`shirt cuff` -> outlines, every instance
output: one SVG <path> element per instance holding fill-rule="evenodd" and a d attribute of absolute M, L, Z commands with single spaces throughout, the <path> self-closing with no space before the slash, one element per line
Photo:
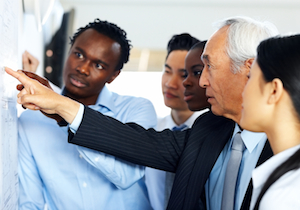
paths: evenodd
<path fill-rule="evenodd" d="M 76 130 L 77 132 L 79 126 L 81 123 L 83 117 L 84 109 L 84 105 L 82 104 L 81 103 L 78 111 L 75 117 L 75 118 L 72 123 L 71 123 L 69 127 L 72 132 L 75 133 L 76 133 Z"/>

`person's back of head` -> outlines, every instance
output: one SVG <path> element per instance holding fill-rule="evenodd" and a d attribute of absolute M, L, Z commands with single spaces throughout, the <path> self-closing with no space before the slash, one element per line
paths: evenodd
<path fill-rule="evenodd" d="M 256 51 L 257 47 L 261 41 L 270 37 L 274 36 L 278 34 L 278 30 L 272 23 L 265 21 L 266 22 L 261 22 L 248 17 L 238 16 L 234 17 L 227 18 L 214 24 L 219 29 L 228 26 L 227 45 L 227 53 L 232 62 L 232 69 L 234 73 L 237 73 L 246 60 L 252 58 L 256 57 Z"/>
<path fill-rule="evenodd" d="M 182 50 L 189 51 L 193 45 L 195 45 L 198 41 L 201 41 L 187 33 L 183 33 L 181 34 L 173 35 L 171 39 L 169 41 L 167 47 L 167 57 L 165 58 L 168 58 L 169 54 L 173 51 L 178 50 Z"/>
<path fill-rule="evenodd" d="M 112 39 L 121 45 L 121 52 L 119 62 L 117 66 L 116 65 L 116 70 L 120 70 L 122 69 L 124 64 L 128 62 L 130 53 L 130 50 L 132 46 L 130 43 L 130 40 L 127 39 L 127 34 L 125 31 L 115 24 L 107 21 L 103 21 L 99 19 L 95 19 L 95 21 L 88 24 L 84 27 L 79 28 L 77 32 L 74 34 L 72 38 L 70 38 L 70 43 L 72 47 L 74 43 L 79 35 L 88 29 L 93 29 L 102 34 Z"/>

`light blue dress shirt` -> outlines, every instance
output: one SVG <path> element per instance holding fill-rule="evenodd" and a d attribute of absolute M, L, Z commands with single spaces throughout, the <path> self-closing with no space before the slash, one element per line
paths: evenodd
<path fill-rule="evenodd" d="M 239 210 L 243 201 L 245 194 L 251 178 L 252 172 L 256 165 L 260 155 L 266 142 L 267 138 L 265 133 L 256 133 L 245 130 L 244 129 L 241 133 L 242 138 L 246 148 L 244 151 L 242 159 L 238 176 L 237 184 L 237 188 L 235 202 L 234 210 Z M 206 183 L 205 187 L 207 207 L 208 210 L 220 210 L 221 208 L 222 195 L 227 165 L 230 157 L 231 151 L 230 149 L 232 144 L 233 137 L 225 146 L 218 158 L 210 174 L 209 178 Z M 239 126 L 236 124 L 232 137 L 240 130 Z"/>
<path fill-rule="evenodd" d="M 91 210 L 95 209 L 112 210 L 146 210 L 151 209 L 144 180 L 144 167 L 126 162 L 109 155 L 68 143 L 68 127 L 59 127 L 55 120 L 49 119 L 39 112 L 35 111 L 25 111 L 19 119 L 19 172 L 20 186 L 19 209 L 43 209 L 46 202 L 49 210 Z M 105 86 L 97 100 L 97 104 L 90 107 L 101 112 L 106 115 L 113 117 L 123 122 L 135 122 L 146 128 L 154 127 L 156 123 L 156 116 L 154 108 L 150 101 L 146 99 L 127 96 L 121 96 L 108 90 Z"/>

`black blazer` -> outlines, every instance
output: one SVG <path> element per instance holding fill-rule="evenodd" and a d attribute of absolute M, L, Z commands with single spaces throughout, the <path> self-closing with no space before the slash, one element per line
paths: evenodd
<path fill-rule="evenodd" d="M 70 133 L 68 142 L 110 154 L 131 162 L 142 165 L 176 173 L 174 182 L 168 206 L 168 210 L 186 210 L 199 209 L 199 199 L 203 192 L 205 183 L 220 153 L 225 145 L 232 135 L 234 128 L 235 122 L 224 117 L 216 116 L 210 112 L 201 115 L 194 123 L 191 129 L 183 131 L 171 131 L 167 129 L 158 133 L 153 129 L 146 130 L 140 126 L 134 123 L 128 123 L 124 124 L 110 117 L 105 116 L 98 112 L 89 108 L 85 107 L 83 119 L 75 135 Z"/>

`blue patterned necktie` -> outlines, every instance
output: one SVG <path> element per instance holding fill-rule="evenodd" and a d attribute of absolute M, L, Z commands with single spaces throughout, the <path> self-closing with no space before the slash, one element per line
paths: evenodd
<path fill-rule="evenodd" d="M 172 131 L 182 131 L 186 129 L 187 129 L 187 125 L 183 124 L 182 124 L 178 126 L 174 126 L 172 129 Z"/>
<path fill-rule="evenodd" d="M 234 209 L 235 197 L 235 192 L 239 169 L 242 158 L 243 152 L 245 148 L 245 146 L 241 137 L 241 132 L 238 132 L 234 137 L 231 150 L 231 155 L 229 160 L 228 163 L 225 175 L 224 188 L 223 187 L 222 205 L 221 209 L 224 210 L 232 210 Z"/>

